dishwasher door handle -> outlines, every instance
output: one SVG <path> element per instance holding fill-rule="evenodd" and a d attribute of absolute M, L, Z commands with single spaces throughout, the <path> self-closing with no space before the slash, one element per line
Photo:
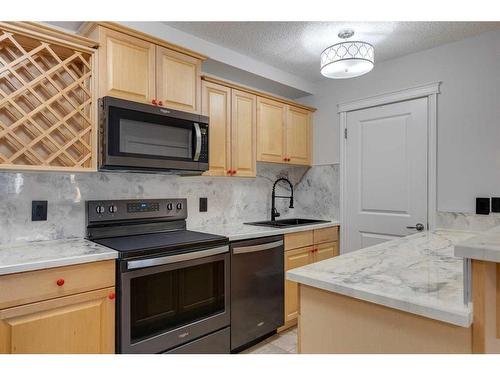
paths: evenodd
<path fill-rule="evenodd" d="M 279 240 L 274 242 L 261 244 L 257 245 L 249 246 L 234 247 L 233 250 L 233 254 L 240 254 L 249 253 L 267 250 L 273 248 L 281 246 L 284 244 L 283 240 Z"/>

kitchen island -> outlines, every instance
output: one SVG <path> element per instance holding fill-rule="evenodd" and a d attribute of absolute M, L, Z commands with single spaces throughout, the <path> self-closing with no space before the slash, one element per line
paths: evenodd
<path fill-rule="evenodd" d="M 437 230 L 420 233 L 349 253 L 317 263 L 288 271 L 287 279 L 299 283 L 300 293 L 299 328 L 299 353 L 472 353 L 472 306 L 466 299 L 468 286 L 464 279 L 464 260 L 454 256 L 454 245 L 473 237 L 478 233 L 462 231 Z"/>

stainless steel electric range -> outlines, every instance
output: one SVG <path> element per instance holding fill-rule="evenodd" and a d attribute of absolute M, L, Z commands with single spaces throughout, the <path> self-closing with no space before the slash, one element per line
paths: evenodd
<path fill-rule="evenodd" d="M 220 236 L 186 230 L 187 206 L 186 199 L 150 199 L 138 200 L 86 201 L 87 238 L 119 252 L 116 271 L 117 284 L 117 316 L 116 345 L 118 353 L 230 353 L 230 256 L 227 238 Z"/>

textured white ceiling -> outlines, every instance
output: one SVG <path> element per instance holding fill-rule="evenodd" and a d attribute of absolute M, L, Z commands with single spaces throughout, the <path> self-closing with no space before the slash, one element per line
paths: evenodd
<path fill-rule="evenodd" d="M 355 35 L 351 40 L 357 39 L 371 43 L 375 48 L 375 61 L 383 61 L 458 40 L 484 32 L 500 28 L 500 22 L 165 22 L 167 25 L 241 53 L 314 82 L 322 78 L 319 72 L 319 57 L 322 50 L 340 40 L 337 36 L 340 29 L 351 28 L 355 30 Z"/>

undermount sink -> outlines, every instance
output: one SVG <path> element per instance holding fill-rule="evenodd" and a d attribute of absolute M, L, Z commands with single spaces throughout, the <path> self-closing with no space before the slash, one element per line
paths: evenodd
<path fill-rule="evenodd" d="M 289 227 L 307 225 L 322 223 L 326 223 L 329 221 L 323 220 L 309 219 L 295 218 L 290 219 L 286 219 L 271 221 L 272 220 L 253 222 L 245 223 L 245 224 L 258 226 L 275 227 Z"/>

